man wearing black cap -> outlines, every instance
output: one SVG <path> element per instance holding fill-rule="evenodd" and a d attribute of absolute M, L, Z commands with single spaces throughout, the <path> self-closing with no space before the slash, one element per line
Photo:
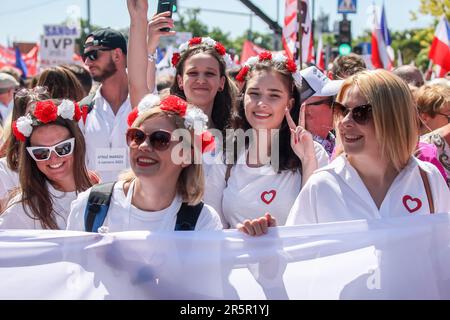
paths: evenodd
<path fill-rule="evenodd" d="M 119 32 L 108 28 L 98 30 L 88 35 L 84 47 L 83 60 L 93 79 L 101 84 L 89 104 L 89 113 L 84 123 L 80 124 L 86 140 L 88 168 L 97 172 L 103 182 L 116 181 L 119 172 L 129 167 L 125 135 L 127 128 L 127 116 L 132 110 L 128 94 L 128 80 L 126 68 L 127 43 L 125 37 Z M 84 103 L 80 103 L 82 109 Z"/>

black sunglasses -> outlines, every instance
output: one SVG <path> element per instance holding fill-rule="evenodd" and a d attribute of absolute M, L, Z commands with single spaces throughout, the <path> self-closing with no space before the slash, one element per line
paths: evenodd
<path fill-rule="evenodd" d="M 100 48 L 98 49 L 90 50 L 90 51 L 83 53 L 83 61 L 86 61 L 87 57 L 88 58 L 92 61 L 96 61 L 98 58 L 98 51 L 110 51 L 115 49 L 107 48 Z"/>
<path fill-rule="evenodd" d="M 333 109 L 335 113 L 336 114 L 341 117 L 343 118 L 348 115 L 347 114 L 351 113 L 352 118 L 357 124 L 361 125 L 365 125 L 369 121 L 372 116 L 372 107 L 370 104 L 366 104 L 354 107 L 355 108 L 350 108 L 338 102 L 334 102 L 333 105 Z"/>
<path fill-rule="evenodd" d="M 305 104 L 305 106 L 316 106 L 320 105 L 325 104 L 329 105 L 330 107 L 332 106 L 334 101 L 333 98 L 334 97 L 331 97 L 327 98 L 313 102 Z"/>
<path fill-rule="evenodd" d="M 153 149 L 160 151 L 164 151 L 168 149 L 170 145 L 171 139 L 171 133 L 167 131 L 161 130 L 157 130 L 150 134 L 146 134 L 145 132 L 140 129 L 136 128 L 129 128 L 126 135 L 127 143 L 130 148 L 136 148 L 142 144 L 148 138 Z"/>

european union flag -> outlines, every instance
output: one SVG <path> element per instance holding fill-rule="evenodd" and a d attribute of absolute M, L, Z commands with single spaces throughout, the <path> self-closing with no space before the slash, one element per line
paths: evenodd
<path fill-rule="evenodd" d="M 27 77 L 28 72 L 27 67 L 23 59 L 19 48 L 17 47 L 15 48 L 16 60 L 16 67 L 22 71 L 22 78 L 24 79 L 28 78 Z"/>

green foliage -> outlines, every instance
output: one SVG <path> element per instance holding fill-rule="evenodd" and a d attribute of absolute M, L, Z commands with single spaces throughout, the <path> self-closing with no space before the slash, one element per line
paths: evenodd
<path fill-rule="evenodd" d="M 433 16 L 437 18 L 443 15 L 444 14 L 449 21 L 450 19 L 450 0 L 421 0 L 420 9 L 419 7 L 419 12 L 423 14 L 428 14 Z"/>

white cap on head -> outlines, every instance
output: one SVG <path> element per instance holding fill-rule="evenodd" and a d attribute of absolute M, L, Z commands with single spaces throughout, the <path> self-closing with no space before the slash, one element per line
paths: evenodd
<path fill-rule="evenodd" d="M 0 72 L 0 90 L 2 90 L 14 88 L 18 87 L 19 85 L 18 81 L 12 76 L 11 75 L 6 73 Z"/>
<path fill-rule="evenodd" d="M 304 81 L 306 81 L 315 93 L 311 96 L 322 96 L 326 97 L 329 96 L 334 96 L 338 93 L 342 86 L 344 80 L 331 80 L 316 67 L 312 66 L 299 71 Z"/>

